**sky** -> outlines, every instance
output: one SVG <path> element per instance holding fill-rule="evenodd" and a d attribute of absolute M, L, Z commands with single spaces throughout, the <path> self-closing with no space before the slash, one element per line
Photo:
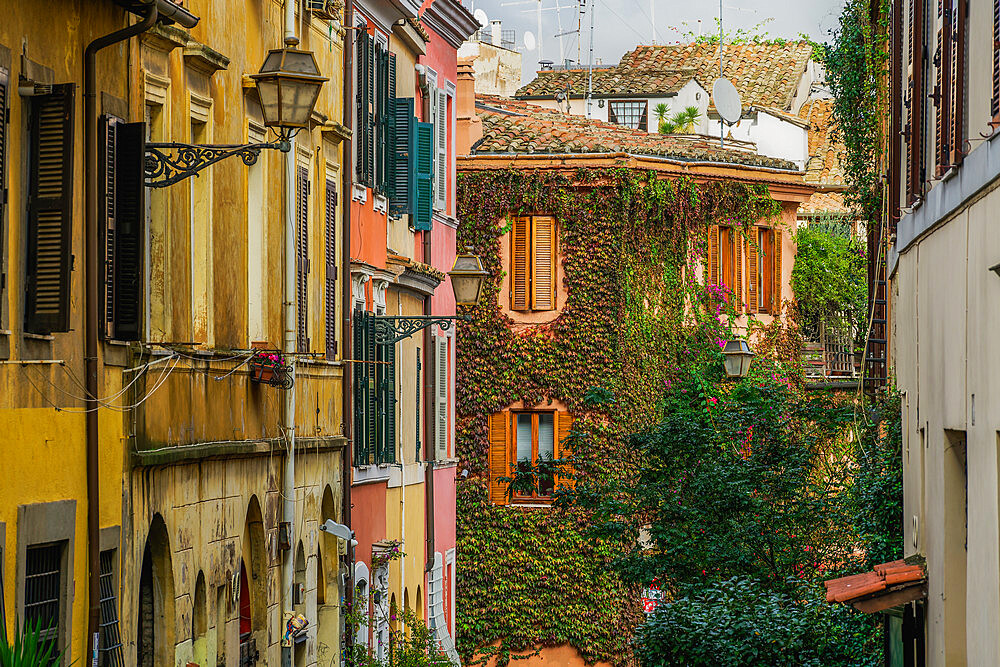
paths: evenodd
<path fill-rule="evenodd" d="M 717 30 L 716 19 L 719 15 L 718 0 L 583 0 L 588 12 L 583 17 L 583 40 L 581 44 L 576 33 L 579 0 L 463 0 L 466 7 L 485 12 L 489 20 L 502 20 L 504 29 L 515 29 L 517 49 L 523 53 L 523 78 L 525 82 L 533 78 L 539 60 L 537 10 L 540 2 L 542 9 L 542 58 L 560 63 L 560 39 L 555 36 L 561 32 L 575 31 L 562 37 L 563 57 L 576 60 L 579 46 L 582 62 L 589 62 L 590 32 L 590 7 L 594 7 L 594 55 L 606 64 L 616 63 L 624 53 L 638 45 L 654 42 L 653 17 L 655 17 L 655 43 L 674 43 L 683 39 L 683 32 L 698 33 L 699 28 L 705 32 Z M 844 0 L 723 0 L 723 23 L 727 32 L 740 28 L 749 29 L 767 20 L 759 29 L 770 37 L 795 38 L 802 32 L 819 42 L 829 41 L 831 30 L 837 26 Z M 525 31 L 530 31 L 535 38 L 536 48 L 530 51 L 525 48 Z"/>

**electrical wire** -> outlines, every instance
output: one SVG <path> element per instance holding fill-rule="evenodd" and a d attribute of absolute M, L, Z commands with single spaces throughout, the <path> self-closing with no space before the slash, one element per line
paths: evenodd
<path fill-rule="evenodd" d="M 621 21 L 623 25 L 627 27 L 637 34 L 642 39 L 647 38 L 625 18 L 620 14 L 605 0 L 601 0 L 603 6 L 613 14 Z"/>

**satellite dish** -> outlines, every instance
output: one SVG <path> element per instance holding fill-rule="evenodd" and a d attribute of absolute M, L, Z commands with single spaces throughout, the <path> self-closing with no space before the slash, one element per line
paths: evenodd
<path fill-rule="evenodd" d="M 474 17 L 481 27 L 486 27 L 490 25 L 488 17 L 484 10 L 480 9 L 476 9 L 474 13 Z"/>
<path fill-rule="evenodd" d="M 536 40 L 534 34 L 530 31 L 526 31 L 523 36 L 525 49 L 528 51 L 533 51 L 536 47 Z"/>
<path fill-rule="evenodd" d="M 740 96 L 734 85 L 728 79 L 720 78 L 713 83 L 712 98 L 716 108 L 723 120 L 730 124 L 735 124 L 740 120 L 742 113 L 742 106 Z"/>

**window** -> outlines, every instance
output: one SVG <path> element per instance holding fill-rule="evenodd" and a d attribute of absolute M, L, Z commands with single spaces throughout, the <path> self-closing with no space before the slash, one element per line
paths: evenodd
<path fill-rule="evenodd" d="M 100 607 L 101 611 L 100 630 L 100 651 L 98 663 L 99 667 L 123 667 L 122 646 L 120 635 L 116 594 L 115 561 L 117 557 L 117 550 L 105 550 L 100 553 Z"/>
<path fill-rule="evenodd" d="M 439 461 L 447 459 L 449 455 L 449 432 L 450 416 L 449 407 L 450 354 L 449 337 L 435 336 L 433 339 L 435 356 L 434 399 L 434 432 L 435 436 L 434 449 L 434 458 Z"/>
<path fill-rule="evenodd" d="M 906 198 L 907 204 L 911 204 L 922 195 L 924 178 L 924 102 L 926 91 L 924 71 L 924 31 L 925 9 L 924 0 L 911 0 L 908 21 L 910 28 L 909 61 L 910 69 L 908 100 L 907 155 L 908 156 Z"/>
<path fill-rule="evenodd" d="M 758 227 L 747 245 L 749 283 L 748 288 L 748 312 L 767 313 L 775 314 L 780 311 L 780 303 L 781 285 L 780 281 L 781 267 L 781 231 L 768 228 Z"/>
<path fill-rule="evenodd" d="M 191 340 L 210 347 L 214 345 L 214 299 L 213 202 L 213 169 L 207 169 L 194 178 L 188 179 L 189 193 L 189 227 L 191 306 Z M 192 93 L 190 97 L 190 137 L 193 144 L 209 144 L 212 140 L 212 127 L 209 122 L 211 118 L 212 100 Z"/>
<path fill-rule="evenodd" d="M 29 98 L 28 185 L 26 286 L 24 311 L 26 332 L 38 334 L 69 331 L 70 325 L 70 298 L 72 254 L 73 148 L 74 108 L 74 84 L 53 85 L 51 93 Z"/>
<path fill-rule="evenodd" d="M 508 484 L 500 479 L 512 477 L 515 471 L 524 472 L 532 470 L 539 462 L 550 461 L 564 457 L 563 445 L 569 433 L 574 418 L 567 413 L 549 410 L 545 411 L 515 411 L 492 414 L 489 419 L 489 468 L 490 480 L 489 493 L 491 502 L 502 505 L 507 503 L 509 495 L 512 502 L 548 502 L 555 489 L 562 485 L 569 485 L 570 481 L 551 474 L 536 475 L 534 487 L 530 491 L 522 488 L 508 494 Z"/>
<path fill-rule="evenodd" d="M 266 244 L 265 225 L 268 201 L 266 194 L 265 181 L 267 151 L 262 151 L 256 162 L 247 168 L 247 275 L 248 339 L 249 343 L 268 341 L 265 315 L 267 250 Z M 266 131 L 262 123 L 251 121 L 248 125 L 248 141 L 252 143 L 264 143 L 266 139 Z M 248 107 L 251 100 L 248 96 Z"/>
<path fill-rule="evenodd" d="M 24 590 L 24 624 L 38 624 L 42 641 L 56 643 L 56 651 L 60 650 L 60 630 L 62 579 L 62 561 L 65 541 L 52 544 L 28 546 L 26 551 Z"/>
<path fill-rule="evenodd" d="M 723 285 L 731 291 L 735 299 L 742 299 L 742 241 L 740 232 L 731 227 L 720 227 L 716 226 L 709 229 L 709 240 L 708 285 Z"/>
<path fill-rule="evenodd" d="M 647 131 L 648 127 L 648 102 L 644 100 L 617 100 L 609 102 L 609 122 L 631 128 Z"/>
<path fill-rule="evenodd" d="M 381 194 L 387 194 L 392 180 L 392 171 L 391 159 L 395 149 L 389 136 L 395 124 L 391 114 L 394 105 L 396 78 L 396 55 L 389 52 L 387 41 L 380 33 L 368 34 L 366 24 L 363 20 L 359 25 L 355 47 L 356 71 L 356 142 L 357 148 L 355 169 L 358 183 L 370 187 Z"/>
<path fill-rule="evenodd" d="M 7 299 L 4 295 L 7 281 L 6 272 L 6 253 L 4 242 L 7 236 L 6 220 L 7 198 L 7 163 L 9 116 L 8 106 L 9 92 L 9 69 L 0 65 L 0 329 L 7 329 L 6 307 Z"/>
<path fill-rule="evenodd" d="M 450 116 L 448 105 L 448 96 L 443 89 L 436 88 L 431 91 L 433 101 L 433 113 L 435 153 L 434 192 L 434 210 L 445 210 L 447 202 L 447 187 L 449 170 L 447 148 L 449 134 L 448 129 L 448 120 Z"/>
<path fill-rule="evenodd" d="M 992 87 L 990 116 L 995 120 L 1000 119 L 1000 0 L 993 0 L 993 20 L 992 33 L 993 38 L 992 55 Z M 919 2 L 922 0 L 913 0 Z"/>
<path fill-rule="evenodd" d="M 555 218 L 548 216 L 516 217 L 512 224 L 511 245 L 510 286 L 511 310 L 520 311 L 549 311 L 557 309 L 557 232 Z"/>
<path fill-rule="evenodd" d="M 376 321 L 373 313 L 356 308 L 354 316 L 353 340 L 354 346 L 354 450 L 353 457 L 355 466 L 381 465 L 395 463 L 396 427 L 396 359 L 394 343 L 381 344 L 376 342 Z"/>
<path fill-rule="evenodd" d="M 337 290 L 337 233 L 336 212 L 338 201 L 337 185 L 333 173 L 328 173 L 325 184 L 324 239 L 325 271 L 324 275 L 325 319 L 325 349 L 327 361 L 336 359 L 338 350 L 337 339 L 337 327 L 338 323 L 337 312 L 338 295 Z"/>

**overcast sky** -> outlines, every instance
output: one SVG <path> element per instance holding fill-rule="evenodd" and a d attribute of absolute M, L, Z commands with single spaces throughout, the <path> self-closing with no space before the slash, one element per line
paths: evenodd
<path fill-rule="evenodd" d="M 678 42 L 685 31 L 698 32 L 700 18 L 702 31 L 716 30 L 715 20 L 719 14 L 718 0 L 584 0 L 587 7 L 594 6 L 594 53 L 606 63 L 616 63 L 624 53 L 638 44 L 652 44 L 654 36 L 652 19 L 655 15 L 655 35 L 657 44 Z M 771 36 L 793 38 L 804 32 L 817 41 L 828 41 L 830 30 L 837 26 L 844 0 L 723 0 L 723 20 L 727 32 L 739 28 L 750 28 L 768 19 L 773 19 L 760 29 Z M 560 41 L 555 34 L 577 30 L 578 0 L 465 0 L 466 7 L 484 10 L 489 20 L 502 20 L 504 28 L 516 30 L 517 49 L 523 53 L 525 81 L 532 78 L 540 59 L 537 47 L 531 51 L 525 50 L 525 32 L 530 31 L 538 42 L 537 9 L 540 1 L 542 9 L 542 58 L 560 62 Z M 578 46 L 582 46 L 582 62 L 587 62 L 590 43 L 589 13 L 584 15 L 582 45 L 575 33 L 562 37 L 564 57 L 577 60 Z"/>

